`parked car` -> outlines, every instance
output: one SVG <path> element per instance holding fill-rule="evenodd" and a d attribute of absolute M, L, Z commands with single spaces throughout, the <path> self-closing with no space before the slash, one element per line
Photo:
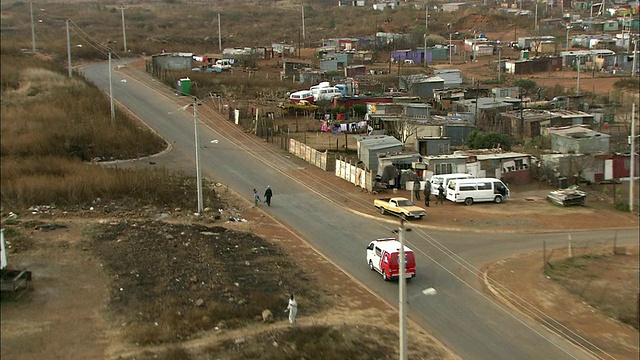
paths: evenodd
<path fill-rule="evenodd" d="M 402 197 L 395 197 L 391 198 L 374 199 L 374 206 L 379 209 L 380 213 L 384 215 L 384 214 L 389 213 L 399 216 L 405 219 L 410 218 L 420 219 L 426 215 L 425 210 L 413 204 L 409 199 Z"/>

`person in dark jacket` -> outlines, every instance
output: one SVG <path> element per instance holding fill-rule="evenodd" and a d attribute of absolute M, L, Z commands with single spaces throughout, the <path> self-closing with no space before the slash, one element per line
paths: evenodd
<path fill-rule="evenodd" d="M 430 205 L 431 188 L 431 184 L 429 180 L 427 180 L 425 184 L 424 190 L 423 192 L 425 199 L 424 198 L 425 204 L 425 206 L 429 207 Z"/>
<path fill-rule="evenodd" d="M 442 184 L 440 184 L 440 185 L 438 188 L 438 196 L 437 203 L 443 204 L 443 203 L 445 196 L 445 190 Z"/>
<path fill-rule="evenodd" d="M 273 193 L 270 187 L 271 186 L 267 186 L 267 187 L 264 194 L 264 199 L 268 206 L 270 206 L 271 202 L 271 199 L 273 195 Z"/>

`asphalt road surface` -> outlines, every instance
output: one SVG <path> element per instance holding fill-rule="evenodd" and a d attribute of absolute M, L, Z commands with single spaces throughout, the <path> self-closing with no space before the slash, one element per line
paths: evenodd
<path fill-rule="evenodd" d="M 540 234 L 470 233 L 422 229 L 417 222 L 406 236 L 406 244 L 416 252 L 417 277 L 409 282 L 407 288 L 408 310 L 410 317 L 464 359 L 582 359 L 607 357 L 601 354 L 589 354 L 528 318 L 503 307 L 482 291 L 478 268 L 488 262 L 518 253 L 540 249 L 543 240 L 551 247 L 565 244 L 567 233 Z M 293 228 L 329 260 L 395 307 L 398 303 L 398 282 L 384 282 L 379 274 L 370 271 L 366 263 L 365 247 L 371 239 L 391 236 L 398 225 L 373 214 L 361 214 L 346 209 L 334 200 L 310 177 L 308 182 L 291 175 L 304 171 L 306 164 L 261 140 L 235 134 L 228 129 L 234 125 L 218 116 L 203 116 L 199 128 L 200 158 L 203 175 L 228 185 L 251 201 L 253 187 L 263 191 L 268 184 L 274 189 L 273 205 L 267 211 L 277 219 Z M 113 93 L 119 104 L 127 108 L 172 144 L 176 169 L 195 171 L 194 140 L 194 118 L 189 98 L 176 96 L 175 91 L 162 86 L 143 73 L 125 68 L 113 72 Z M 107 62 L 86 66 L 80 69 L 85 76 L 105 92 L 109 91 Z M 612 231 L 572 232 L 573 242 L 612 238 Z M 620 244 L 637 242 L 637 230 L 619 230 L 617 236 Z M 425 296 L 421 291 L 431 287 L 437 290 L 437 296 Z"/>

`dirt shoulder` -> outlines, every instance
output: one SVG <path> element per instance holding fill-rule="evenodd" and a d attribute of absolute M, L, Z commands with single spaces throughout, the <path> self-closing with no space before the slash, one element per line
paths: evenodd
<path fill-rule="evenodd" d="M 367 342 L 387 349 L 389 359 L 397 357 L 397 312 L 309 247 L 303 239 L 258 208 L 228 192 L 228 204 L 217 220 L 213 213 L 200 220 L 185 211 L 168 211 L 164 209 L 103 213 L 99 205 L 92 211 L 73 213 L 56 210 L 23 214 L 9 228 L 21 234 L 10 241 L 10 264 L 16 268 L 27 268 L 33 272 L 32 289 L 15 302 L 2 298 L 2 356 L 11 359 L 95 359 L 208 358 L 213 354 L 222 359 L 237 359 L 249 357 L 255 352 L 277 358 L 277 354 L 305 352 L 317 338 L 338 331 L 344 338 L 335 340 L 334 347 L 363 346 L 362 358 L 368 358 Z M 414 324 L 409 323 L 410 355 L 427 359 L 457 359 L 446 348 Z M 295 327 L 289 326 L 284 311 L 288 294 L 295 292 L 301 309 Z M 263 322 L 262 310 L 271 310 L 273 321 Z M 380 326 L 380 317 L 388 318 L 384 326 Z M 293 345 L 290 339 L 299 336 Z"/>
<path fill-rule="evenodd" d="M 508 306 L 514 308 L 550 329 L 591 352 L 599 358 L 638 359 L 638 330 L 609 316 L 590 304 L 601 304 L 600 308 L 608 308 L 609 313 L 623 313 L 637 306 L 638 272 L 638 246 L 618 250 L 619 254 L 613 255 L 613 248 L 595 248 L 574 250 L 573 259 L 580 259 L 581 255 L 593 260 L 589 266 L 582 264 L 576 265 L 570 282 L 563 284 L 553 279 L 543 271 L 542 252 L 524 254 L 501 260 L 493 264 L 487 265 L 484 270 L 486 286 L 492 294 Z M 551 264 L 560 267 L 567 258 L 567 253 L 560 254 L 556 252 Z"/>

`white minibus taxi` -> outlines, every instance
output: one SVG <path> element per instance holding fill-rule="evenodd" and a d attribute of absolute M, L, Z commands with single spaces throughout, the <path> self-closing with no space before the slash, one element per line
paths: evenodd
<path fill-rule="evenodd" d="M 483 202 L 492 201 L 496 203 L 500 203 L 504 200 L 509 198 L 510 193 L 508 188 L 501 180 L 493 178 L 477 178 L 475 179 L 459 179 L 450 181 L 446 190 L 446 198 L 451 201 L 460 203 L 463 202 L 467 205 L 471 205 L 475 202 Z"/>
<path fill-rule="evenodd" d="M 437 196 L 438 194 L 438 189 L 441 183 L 445 190 L 445 195 L 449 181 L 455 179 L 469 179 L 474 177 L 468 174 L 462 173 L 454 173 L 452 174 L 447 174 L 433 175 L 430 180 L 431 186 L 431 194 Z"/>

